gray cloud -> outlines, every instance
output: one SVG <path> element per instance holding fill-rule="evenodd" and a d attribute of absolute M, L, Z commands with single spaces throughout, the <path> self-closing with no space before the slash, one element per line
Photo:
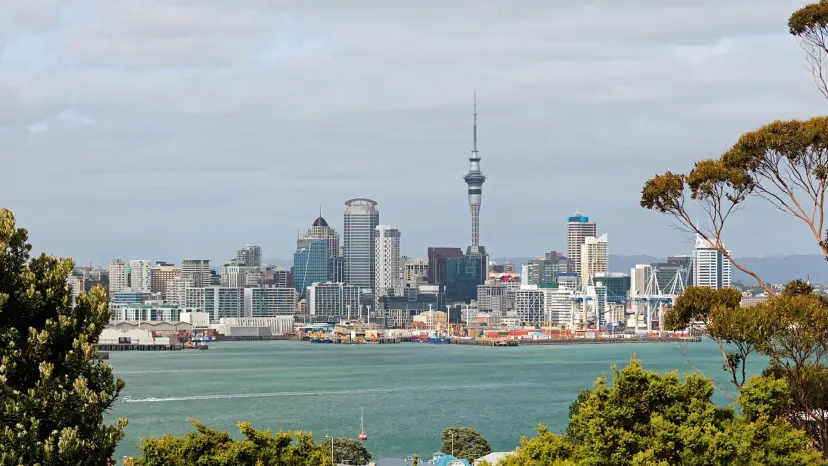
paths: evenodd
<path fill-rule="evenodd" d="M 813 87 L 800 50 L 786 30 L 787 17 L 802 1 L 605 1 L 420 2 L 256 0 L 80 1 L 68 5 L 44 0 L 8 0 L 0 8 L 0 170 L 17 174 L 0 183 L 0 203 L 13 208 L 22 222 L 36 232 L 39 248 L 101 263 L 115 256 L 176 260 L 188 255 L 224 260 L 238 243 L 261 242 L 270 256 L 289 257 L 296 232 L 311 222 L 320 203 L 332 224 L 341 226 L 341 202 L 357 195 L 379 200 L 382 219 L 403 229 L 405 254 L 423 255 L 427 245 L 468 243 L 468 215 L 462 178 L 470 148 L 470 91 L 479 91 L 482 167 L 490 177 L 484 188 L 482 240 L 495 255 L 534 255 L 564 246 L 564 217 L 577 207 L 599 220 L 599 229 L 610 234 L 613 253 L 686 253 L 685 239 L 669 229 L 667 218 L 639 209 L 636 198 L 645 179 L 658 171 L 688 169 L 695 159 L 718 156 L 744 132 L 776 118 L 802 118 L 821 113 L 824 102 Z M 772 249 L 792 229 L 790 223 L 767 222 L 759 206 L 744 213 L 732 232 L 731 247 L 740 254 L 791 253 Z M 759 224 L 767 234 L 763 239 L 747 234 Z M 795 252 L 814 252 L 804 240 Z"/>

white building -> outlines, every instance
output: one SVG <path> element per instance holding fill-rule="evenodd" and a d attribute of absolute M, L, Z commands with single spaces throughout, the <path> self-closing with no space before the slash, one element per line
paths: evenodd
<path fill-rule="evenodd" d="M 260 245 L 245 244 L 237 250 L 236 261 L 243 266 L 252 267 L 260 267 L 262 264 L 262 249 Z"/>
<path fill-rule="evenodd" d="M 647 286 L 651 272 L 651 265 L 647 264 L 637 264 L 631 271 L 630 275 L 631 279 L 631 283 L 630 296 L 642 296 L 646 294 Z"/>
<path fill-rule="evenodd" d="M 223 318 L 216 324 L 210 326 L 214 328 L 222 335 L 233 336 L 256 336 L 279 335 L 291 332 L 294 326 L 294 316 L 277 316 L 275 317 L 252 317 L 230 318 Z"/>
<path fill-rule="evenodd" d="M 307 288 L 308 313 L 312 321 L 337 322 L 347 318 L 349 313 L 353 317 L 358 316 L 360 301 L 360 290 L 358 286 L 327 282 L 325 283 L 315 283 Z"/>
<path fill-rule="evenodd" d="M 374 288 L 376 296 L 398 296 L 402 295 L 403 284 L 402 275 L 403 270 L 400 253 L 400 231 L 387 225 L 379 225 L 376 227 L 375 242 L 375 284 Z"/>
<path fill-rule="evenodd" d="M 220 271 L 220 286 L 227 287 L 240 288 L 246 286 L 246 276 L 250 268 L 250 267 L 234 262 L 223 265 Z"/>
<path fill-rule="evenodd" d="M 189 281 L 179 276 L 170 279 L 166 282 L 164 298 L 165 303 L 170 304 L 178 304 L 182 306 L 186 304 L 186 289 L 189 288 Z"/>
<path fill-rule="evenodd" d="M 116 293 L 120 292 L 129 286 L 128 277 L 128 267 L 126 262 L 120 259 L 115 259 L 110 263 L 109 274 L 109 295 L 111 299 Z"/>
<path fill-rule="evenodd" d="M 572 306 L 572 299 L 574 291 L 562 288 L 543 289 L 544 297 L 544 321 L 553 323 L 554 325 L 561 326 L 567 325 L 571 322 Z"/>
<path fill-rule="evenodd" d="M 425 311 L 413 317 L 411 321 L 423 323 L 428 328 L 438 328 L 445 329 L 447 326 L 448 316 L 446 312 L 441 311 L 429 310 L 430 311 Z"/>
<path fill-rule="evenodd" d="M 581 246 L 580 263 L 581 261 L 580 272 L 580 277 L 583 289 L 590 285 L 594 285 L 594 278 L 597 273 L 604 273 L 608 272 L 608 263 L 607 234 L 604 234 L 599 237 L 590 236 L 584 238 L 584 242 Z"/>
<path fill-rule="evenodd" d="M 222 318 L 235 317 L 244 317 L 244 288 L 235 288 L 212 286 L 207 287 L 189 287 L 185 289 L 185 299 L 186 307 L 191 308 L 195 308 L 208 313 L 211 317 L 211 321 L 217 321 Z"/>
<path fill-rule="evenodd" d="M 528 285 L 514 292 L 514 300 L 515 298 L 514 308 L 519 319 L 523 322 L 529 324 L 537 324 L 545 321 L 545 295 L 544 290 L 534 285 Z"/>
<path fill-rule="evenodd" d="M 129 265 L 129 286 L 133 291 L 140 292 L 152 292 L 151 282 L 152 274 L 152 262 L 148 260 L 130 260 Z"/>
<path fill-rule="evenodd" d="M 69 287 L 71 287 L 71 303 L 73 307 L 77 302 L 78 297 L 80 292 L 84 291 L 84 281 L 82 276 L 74 275 L 70 275 L 66 277 L 66 282 Z"/>
<path fill-rule="evenodd" d="M 166 304 L 159 305 L 155 304 L 117 304 L 112 306 L 110 322 L 135 321 L 135 322 L 146 321 L 156 322 L 158 321 L 171 322 L 177 322 L 182 321 L 181 314 L 187 312 L 194 312 L 198 309 L 191 309 L 176 305 Z"/>
<path fill-rule="evenodd" d="M 188 323 L 192 325 L 194 329 L 204 329 L 209 328 L 210 318 L 209 314 L 205 312 L 193 311 L 181 311 L 179 317 L 180 321 Z"/>
<path fill-rule="evenodd" d="M 586 237 L 593 237 L 597 236 L 597 228 L 595 222 L 590 222 L 588 217 L 579 212 L 575 212 L 572 216 L 568 217 L 567 240 L 567 256 L 572 262 L 573 271 L 583 280 L 581 276 L 581 251 Z"/>
<path fill-rule="evenodd" d="M 708 287 L 717 289 L 731 286 L 731 262 L 726 256 L 712 246 L 710 242 L 697 235 L 695 249 L 693 253 L 693 278 L 695 286 Z"/>
<path fill-rule="evenodd" d="M 244 288 L 244 317 L 256 318 L 263 317 L 290 316 L 294 316 L 296 312 L 297 292 L 292 288 Z"/>

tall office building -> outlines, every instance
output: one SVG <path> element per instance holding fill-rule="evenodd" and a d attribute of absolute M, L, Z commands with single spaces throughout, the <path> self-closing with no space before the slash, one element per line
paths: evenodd
<path fill-rule="evenodd" d="M 150 291 L 153 293 L 161 293 L 166 299 L 167 287 L 167 282 L 172 279 L 181 274 L 181 269 L 173 264 L 168 264 L 165 262 L 156 262 L 156 265 L 151 268 L 151 280 Z"/>
<path fill-rule="evenodd" d="M 631 276 L 630 296 L 644 296 L 647 292 L 647 287 L 651 271 L 651 264 L 637 264 L 631 269 L 630 278 Z"/>
<path fill-rule="evenodd" d="M 386 225 L 378 225 L 376 228 L 375 251 L 375 285 L 374 289 L 377 296 L 402 296 L 403 282 L 402 278 L 403 268 L 400 252 L 400 243 L 401 235 L 399 230 Z"/>
<path fill-rule="evenodd" d="M 587 286 L 591 286 L 595 285 L 594 279 L 597 273 L 604 273 L 608 272 L 608 265 L 607 234 L 604 234 L 599 237 L 589 236 L 584 238 L 584 242 L 581 247 L 580 257 L 581 261 L 580 268 L 582 287 L 585 291 Z"/>
<path fill-rule="evenodd" d="M 148 260 L 131 260 L 129 263 L 129 287 L 136 292 L 151 292 L 151 275 L 152 263 Z"/>
<path fill-rule="evenodd" d="M 470 165 L 469 172 L 463 177 L 468 187 L 468 199 L 471 216 L 471 254 L 476 256 L 479 252 L 479 216 L 481 204 L 482 190 L 482 186 L 487 177 L 483 175 L 480 166 L 480 159 L 477 146 L 477 123 L 476 100 L 476 94 L 475 92 L 473 122 L 473 147 L 471 156 L 469 159 Z"/>
<path fill-rule="evenodd" d="M 445 270 L 445 262 L 450 259 L 460 258 L 464 256 L 461 248 L 437 247 L 429 247 L 427 251 L 428 262 L 427 277 L 428 284 L 444 284 L 444 278 L 443 274 Z"/>
<path fill-rule="evenodd" d="M 403 278 L 403 285 L 406 289 L 410 287 L 415 288 L 422 284 L 427 283 L 428 267 L 428 260 L 419 258 L 403 258 L 404 267 Z"/>
<path fill-rule="evenodd" d="M 249 271 L 256 270 L 253 266 L 246 266 L 237 260 L 222 266 L 220 273 L 220 286 L 227 287 L 244 287 L 247 282 L 246 277 Z"/>
<path fill-rule="evenodd" d="M 120 292 L 126 288 L 128 288 L 128 267 L 126 262 L 120 259 L 113 259 L 109 268 L 109 296 L 111 300 L 116 293 Z"/>
<path fill-rule="evenodd" d="M 262 264 L 262 251 L 261 246 L 255 245 L 245 244 L 237 250 L 236 261 L 240 264 L 249 267 L 260 267 Z"/>
<path fill-rule="evenodd" d="M 716 249 L 706 240 L 699 236 L 697 236 L 695 249 L 693 253 L 693 278 L 695 286 L 708 287 L 717 289 L 731 286 L 731 262 L 726 256 Z"/>
<path fill-rule="evenodd" d="M 293 276 L 293 282 L 295 290 L 302 297 L 306 296 L 307 288 L 313 284 L 328 281 L 328 267 L 329 263 L 328 252 L 328 243 L 326 239 L 302 239 L 298 241 L 294 255 Z"/>
<path fill-rule="evenodd" d="M 361 289 L 364 294 L 372 294 L 375 280 L 375 244 L 376 228 L 379 223 L 379 212 L 377 208 L 377 202 L 367 198 L 354 198 L 345 202 L 344 223 L 344 235 L 342 248 L 343 254 L 345 282 Z"/>
<path fill-rule="evenodd" d="M 181 261 L 181 275 L 191 287 L 203 287 L 211 285 L 211 278 L 212 272 L 210 268 L 210 260 L 199 259 L 195 260 L 185 260 L 187 259 Z"/>
<path fill-rule="evenodd" d="M 320 210 L 320 215 L 313 223 L 304 235 L 304 239 L 325 239 L 328 243 L 328 257 L 336 257 L 341 255 L 340 242 L 340 236 L 335 229 L 331 228 L 326 220 L 322 216 Z"/>
<path fill-rule="evenodd" d="M 596 222 L 590 222 L 588 217 L 583 215 L 581 212 L 577 211 L 572 216 L 568 217 L 567 242 L 567 256 L 571 260 L 572 268 L 571 272 L 575 273 L 583 280 L 581 276 L 581 247 L 584 243 L 586 237 L 597 237 Z"/>

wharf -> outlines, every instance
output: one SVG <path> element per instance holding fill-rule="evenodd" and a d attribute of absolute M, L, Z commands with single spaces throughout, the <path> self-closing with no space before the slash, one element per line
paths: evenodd
<path fill-rule="evenodd" d="M 279 335 L 248 336 L 234 335 L 236 336 L 220 335 L 216 335 L 215 340 L 212 340 L 217 342 L 224 341 L 263 341 L 286 340 L 296 339 L 296 337 L 292 335 L 286 334 Z"/>
<path fill-rule="evenodd" d="M 450 344 L 479 346 L 502 347 L 531 346 L 560 345 L 599 344 L 640 343 L 680 343 L 701 342 L 701 337 L 649 337 L 647 338 L 598 338 L 594 339 L 578 338 L 529 339 L 486 339 L 484 338 L 476 339 L 451 338 Z"/>
<path fill-rule="evenodd" d="M 333 339 L 333 344 L 399 344 L 401 341 L 397 338 L 387 338 L 389 339 L 369 340 L 361 340 L 339 339 Z"/>
<path fill-rule="evenodd" d="M 175 351 L 183 349 L 181 345 L 161 344 L 98 344 L 97 346 L 98 352 L 121 351 Z"/>

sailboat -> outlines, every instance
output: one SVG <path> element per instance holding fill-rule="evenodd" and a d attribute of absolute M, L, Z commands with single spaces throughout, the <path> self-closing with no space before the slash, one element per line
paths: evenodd
<path fill-rule="evenodd" d="M 369 438 L 365 432 L 364 425 L 364 409 L 365 408 L 361 407 L 360 428 L 360 433 L 358 437 L 359 441 L 365 441 Z"/>

